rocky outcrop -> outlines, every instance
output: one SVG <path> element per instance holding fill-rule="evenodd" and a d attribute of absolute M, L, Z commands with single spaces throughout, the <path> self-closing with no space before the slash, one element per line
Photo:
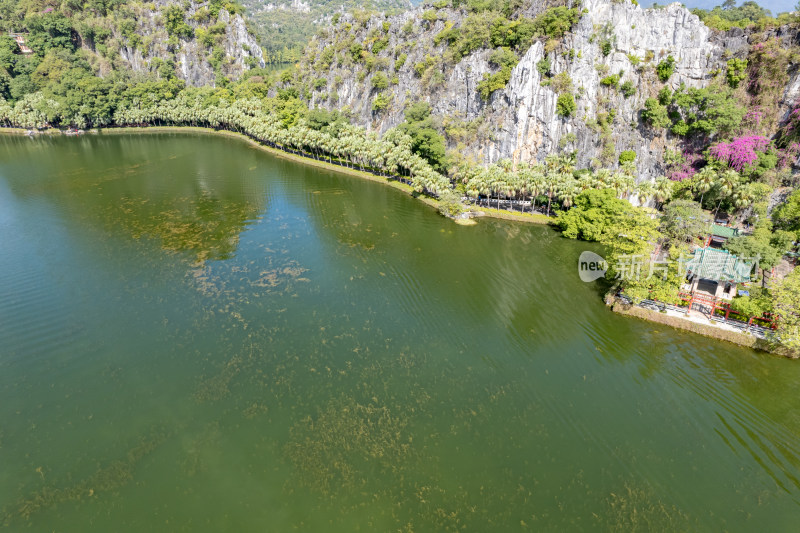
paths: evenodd
<path fill-rule="evenodd" d="M 325 80 L 310 96 L 311 106 L 348 109 L 357 123 L 382 132 L 402 122 L 406 105 L 417 100 L 429 101 L 435 115 L 466 125 L 484 124 L 486 134 L 460 141 L 466 153 L 484 164 L 506 158 L 516 161 L 541 159 L 547 154 L 564 150 L 577 151 L 579 166 L 615 165 L 622 150 L 635 150 L 640 179 L 650 179 L 663 173 L 663 152 L 673 141 L 643 125 L 639 115 L 646 99 L 655 96 L 664 84 L 658 80 L 656 65 L 671 55 L 675 61 L 674 73 L 667 82 L 673 89 L 683 84 L 696 87 L 707 86 L 732 57 L 747 57 L 749 36 L 740 28 L 724 34 L 714 32 L 678 3 L 656 9 L 644 9 L 631 3 L 608 0 L 584 0 L 580 20 L 555 48 L 537 40 L 522 56 L 505 88 L 494 92 L 485 102 L 476 89 L 484 75 L 498 71 L 488 62 L 492 50 L 479 50 L 458 61 L 448 61 L 447 43 L 434 38 L 449 26 L 458 27 L 465 21 L 466 12 L 447 8 L 436 10 L 436 20 L 422 16 L 429 6 L 389 18 L 374 17 L 362 25 L 351 18 L 343 18 L 346 35 L 339 29 L 321 33 L 310 45 L 299 72 L 300 78 Z M 388 88 L 392 98 L 383 112 L 372 109 L 377 93 L 371 82 L 379 69 L 349 60 L 345 49 L 327 69 L 319 67 L 323 51 L 348 38 L 354 43 L 370 43 L 387 27 L 388 46 L 377 55 L 377 61 L 384 61 L 388 77 L 396 76 Z M 551 73 L 569 77 L 578 108 L 569 118 L 562 118 L 555 112 L 559 95 L 552 83 L 541 76 L 537 64 L 547 56 Z M 620 74 L 619 84 L 627 82 L 635 89 L 626 94 L 601 82 L 605 76 Z M 800 79 L 793 78 L 785 99 L 793 101 L 800 92 Z M 541 3 L 534 2 L 523 8 L 532 17 Z M 420 66 L 427 61 L 436 67 L 420 75 Z M 611 47 L 605 55 L 600 42 L 609 40 Z M 398 68 L 398 58 L 404 53 L 406 62 Z"/>
<path fill-rule="evenodd" d="M 142 37 L 133 44 L 122 36 L 118 36 L 120 58 L 132 70 L 138 72 L 157 71 L 162 64 L 172 62 L 177 76 L 191 86 L 215 85 L 218 74 L 234 81 L 250 68 L 265 66 L 262 51 L 256 40 L 250 33 L 242 16 L 238 14 L 232 15 L 222 8 L 216 18 L 194 17 L 199 11 L 208 7 L 208 2 L 179 3 L 172 0 L 158 0 L 152 9 L 142 8 L 136 12 L 136 34 Z M 185 9 L 185 22 L 198 34 L 198 30 L 216 32 L 214 43 L 210 46 L 196 38 L 174 37 L 170 38 L 164 25 L 164 9 L 171 4 L 177 4 Z M 216 48 L 221 51 L 218 61 L 213 56 Z M 225 27 L 220 34 L 219 27 Z"/>
<path fill-rule="evenodd" d="M 531 160 L 559 150 L 559 143 L 570 133 L 576 136 L 573 144 L 581 166 L 588 166 L 594 158 L 613 164 L 621 151 L 634 149 L 641 177 L 648 178 L 661 173 L 665 140 L 640 123 L 638 116 L 646 98 L 654 96 L 660 86 L 654 68 L 658 62 L 670 56 L 675 58 L 675 73 L 667 83 L 674 89 L 681 85 L 704 86 L 710 81 L 714 70 L 723 68 L 727 59 L 747 51 L 747 39 L 724 40 L 712 39 L 712 32 L 694 15 L 676 3 L 661 9 L 643 9 L 632 4 L 610 2 L 606 0 L 587 0 L 584 5 L 586 12 L 572 32 L 565 37 L 562 48 L 577 51 L 572 59 L 561 53 L 549 53 L 552 72 L 566 72 L 573 81 L 579 95 L 577 113 L 567 120 L 556 116 L 556 93 L 548 87 L 543 87 L 535 64 L 544 57 L 542 43 L 536 43 L 517 65 L 505 90 L 493 94 L 490 114 L 497 119 L 500 129 L 495 141 L 488 145 L 487 159 L 491 161 L 503 158 Z M 613 157 L 595 128 L 590 127 L 594 118 L 611 110 L 616 112 L 610 132 L 614 144 Z M 631 82 L 636 91 L 629 97 L 600 83 L 605 75 L 620 74 L 620 83 Z M 598 29 L 610 28 L 610 37 L 614 42 L 612 51 L 605 57 L 597 41 Z"/>

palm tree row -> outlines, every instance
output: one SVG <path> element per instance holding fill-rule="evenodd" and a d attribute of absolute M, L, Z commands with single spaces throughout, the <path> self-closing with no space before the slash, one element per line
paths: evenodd
<path fill-rule="evenodd" d="M 396 178 L 410 184 L 417 192 L 437 195 L 452 187 L 449 180 L 434 170 L 427 161 L 412 151 L 412 138 L 397 129 L 390 130 L 381 137 L 360 127 L 348 124 L 339 126 L 335 132 L 312 129 L 303 118 L 288 127 L 257 98 L 243 99 L 230 102 L 223 99 L 212 105 L 204 102 L 200 95 L 182 91 L 174 99 L 151 102 L 134 101 L 120 106 L 114 113 L 114 123 L 118 125 L 177 125 L 204 126 L 236 131 L 272 147 L 351 168 Z M 661 176 L 653 182 L 635 183 L 635 165 L 626 164 L 616 171 L 602 168 L 594 171 L 588 169 L 576 170 L 574 157 L 552 154 L 540 163 L 519 162 L 516 167 L 506 160 L 484 167 L 468 166 L 459 170 L 459 179 L 464 183 L 467 196 L 475 201 L 499 208 L 501 202 L 505 202 L 535 211 L 537 199 L 543 198 L 540 210 L 550 216 L 554 199 L 564 209 L 570 208 L 579 194 L 588 189 L 613 188 L 619 198 L 628 198 L 634 192 L 642 204 L 653 200 L 660 205 L 670 198 L 672 182 Z M 58 121 L 58 104 L 38 92 L 26 96 L 13 106 L 0 99 L 0 124 L 15 125 L 27 128 L 41 128 L 47 126 L 48 119 Z M 742 202 L 750 196 L 741 188 L 735 190 Z"/>
<path fill-rule="evenodd" d="M 635 167 L 631 164 L 623 165 L 617 173 L 604 168 L 593 171 L 589 169 L 575 170 L 574 157 L 553 154 L 546 157 L 544 162 L 531 164 L 522 161 L 514 168 L 510 161 L 504 160 L 486 167 L 474 167 L 463 169 L 460 175 L 464 184 L 467 196 L 480 203 L 499 208 L 501 201 L 520 205 L 521 212 L 529 202 L 531 212 L 536 211 L 536 202 L 539 197 L 546 197 L 547 204 L 541 211 L 550 216 L 553 198 L 558 201 L 563 209 L 569 209 L 578 195 L 587 189 L 614 189 L 618 198 L 628 198 L 634 192 L 643 205 L 651 200 L 661 205 L 672 196 L 672 182 L 662 175 L 653 182 L 644 182 L 637 185 L 635 179 Z"/>
<path fill-rule="evenodd" d="M 135 102 L 121 106 L 114 112 L 114 123 L 118 125 L 178 125 L 205 126 L 239 132 L 272 147 L 356 169 L 373 172 L 383 176 L 396 176 L 413 187 L 417 192 L 435 195 L 451 187 L 449 180 L 433 169 L 427 160 L 412 152 L 412 138 L 397 130 L 391 130 L 381 137 L 358 126 L 344 125 L 335 134 L 310 128 L 303 119 L 287 128 L 276 115 L 265 109 L 261 100 L 255 98 L 239 100 L 231 103 L 223 100 L 214 105 L 204 104 L 199 96 L 183 92 L 174 99 L 151 103 Z M 0 98 L 0 125 L 11 125 L 31 129 L 46 128 L 50 122 L 68 124 L 83 124 L 73 118 L 60 117 L 58 103 L 45 97 L 42 93 L 33 93 L 26 96 L 12 106 Z"/>
<path fill-rule="evenodd" d="M 436 195 L 451 187 L 448 179 L 434 170 L 427 161 L 411 151 L 412 141 L 409 136 L 397 130 L 391 130 L 381 137 L 358 126 L 345 125 L 333 136 L 330 132 L 311 129 L 303 118 L 287 129 L 278 117 L 264 109 L 261 101 L 257 99 L 238 100 L 232 103 L 223 101 L 216 105 L 203 106 L 198 98 L 193 98 L 182 93 L 175 99 L 144 107 L 133 105 L 119 108 L 113 117 L 117 125 L 148 124 L 165 124 L 206 126 L 233 130 L 273 147 L 356 169 L 374 172 L 383 176 L 394 176 L 398 175 L 413 186 L 416 191 Z"/>

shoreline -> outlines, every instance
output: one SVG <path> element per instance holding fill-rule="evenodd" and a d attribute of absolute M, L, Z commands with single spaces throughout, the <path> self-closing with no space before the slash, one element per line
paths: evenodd
<path fill-rule="evenodd" d="M 83 134 L 102 135 L 175 133 L 197 133 L 209 135 L 216 135 L 243 140 L 252 146 L 277 157 L 294 162 L 386 185 L 407 193 L 427 206 L 438 210 L 439 200 L 415 192 L 411 186 L 394 179 L 375 175 L 371 173 L 288 152 L 265 145 L 241 133 L 227 130 L 193 126 L 152 126 L 138 127 L 122 126 L 124 127 L 97 128 L 84 131 Z M 800 354 L 782 345 L 774 345 L 764 340 L 742 333 L 734 332 L 669 316 L 636 306 L 626 305 L 616 300 L 609 305 L 612 312 L 646 321 L 663 325 L 756 350 L 794 359 L 800 358 Z M 476 224 L 475 219 L 485 217 L 539 225 L 554 225 L 554 219 L 538 213 L 526 213 L 500 210 L 487 207 L 478 209 L 476 214 L 469 218 L 469 222 L 452 219 L 456 224 L 468 226 Z M 0 133 L 11 135 L 28 135 L 29 130 L 18 128 L 0 128 Z M 52 128 L 47 130 L 37 131 L 35 135 L 60 135 L 63 131 Z"/>
<path fill-rule="evenodd" d="M 115 126 L 108 128 L 96 128 L 85 130 L 83 134 L 99 135 L 177 133 L 199 133 L 240 139 L 259 149 L 279 158 L 342 174 L 383 184 L 404 192 L 434 209 L 438 209 L 440 203 L 437 199 L 415 192 L 412 187 L 395 179 L 375 175 L 371 173 L 288 152 L 268 146 L 255 140 L 244 134 L 228 130 L 194 126 L 145 126 L 141 127 L 123 126 Z M 478 211 L 471 219 L 481 218 L 485 217 L 541 225 L 554 225 L 554 219 L 537 213 L 524 213 L 488 208 L 466 209 L 473 212 Z M 12 127 L 1 127 L 0 133 L 26 136 L 30 130 Z M 36 135 L 61 135 L 63 130 L 51 128 L 46 130 L 36 130 Z"/>

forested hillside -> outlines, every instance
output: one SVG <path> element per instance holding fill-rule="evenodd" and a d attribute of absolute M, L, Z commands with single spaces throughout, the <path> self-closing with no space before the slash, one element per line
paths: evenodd
<path fill-rule="evenodd" d="M 264 66 L 262 53 L 254 38 L 247 32 L 240 5 L 218 0 L 182 3 L 160 0 L 154 2 L 106 2 L 52 4 L 46 1 L 20 2 L 2 2 L 0 9 L 0 97 L 14 102 L 39 91 L 46 99 L 59 103 L 61 114 L 78 126 L 105 124 L 111 121 L 111 98 L 135 82 L 147 80 L 185 82 L 190 85 L 226 85 L 249 69 Z M 10 36 L 11 32 L 18 34 L 29 54 Z"/>

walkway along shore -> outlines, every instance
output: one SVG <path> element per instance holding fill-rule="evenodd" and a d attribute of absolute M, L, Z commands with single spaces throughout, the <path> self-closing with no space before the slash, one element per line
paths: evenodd
<path fill-rule="evenodd" d="M 674 313 L 669 312 L 665 313 L 646 308 L 623 300 L 614 296 L 609 296 L 606 301 L 611 310 L 619 314 L 665 325 L 681 330 L 699 334 L 707 337 L 732 343 L 757 350 L 771 353 L 793 359 L 800 359 L 800 353 L 784 346 L 773 343 L 767 338 L 761 335 L 745 333 L 724 327 L 717 323 L 696 317 L 678 316 Z"/>

